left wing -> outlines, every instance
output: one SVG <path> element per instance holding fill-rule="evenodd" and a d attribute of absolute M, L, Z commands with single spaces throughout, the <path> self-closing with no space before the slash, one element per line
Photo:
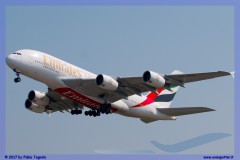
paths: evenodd
<path fill-rule="evenodd" d="M 74 102 L 66 98 L 62 99 L 62 96 L 58 94 L 58 93 L 54 91 L 49 88 L 47 93 L 46 93 L 50 101 L 48 102 L 50 102 L 46 107 L 46 112 L 49 112 L 50 113 L 58 111 L 63 112 L 65 111 L 70 112 L 72 110 L 82 109 L 84 107 L 82 106 L 81 106 Z"/>
<path fill-rule="evenodd" d="M 71 114 L 81 114 L 82 112 L 83 106 L 82 106 L 75 102 L 71 100 L 60 95 L 60 94 L 49 88 L 48 87 L 48 92 L 42 92 L 35 90 L 31 90 L 28 95 L 28 99 L 25 102 L 25 108 L 29 110 L 36 113 L 41 113 L 45 112 L 49 114 L 58 111 L 63 113 L 64 111 L 71 112 Z"/>
<path fill-rule="evenodd" d="M 185 82 L 186 83 L 214 78 L 231 75 L 233 76 L 233 72 L 227 72 L 223 71 L 203 73 L 183 74 L 178 71 L 174 71 L 172 74 L 166 75 L 159 74 L 151 71 L 146 71 L 142 77 L 118 77 L 116 78 L 104 75 L 98 75 L 97 78 L 86 79 L 74 78 L 63 78 L 61 79 L 66 85 L 75 90 L 89 96 L 101 98 L 111 103 L 121 99 L 127 99 L 127 97 L 135 94 L 140 95 L 144 92 L 151 91 L 157 93 L 157 89 L 162 88 L 162 87 L 169 90 L 171 86 L 180 86 L 184 87 Z"/>

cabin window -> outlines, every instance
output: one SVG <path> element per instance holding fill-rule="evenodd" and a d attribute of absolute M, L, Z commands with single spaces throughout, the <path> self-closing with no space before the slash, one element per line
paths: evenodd
<path fill-rule="evenodd" d="M 21 55 L 21 53 L 12 53 L 14 54 Z"/>

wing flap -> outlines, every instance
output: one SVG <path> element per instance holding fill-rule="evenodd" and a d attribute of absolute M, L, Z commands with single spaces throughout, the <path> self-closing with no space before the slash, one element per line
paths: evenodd
<path fill-rule="evenodd" d="M 185 108 L 157 108 L 158 111 L 166 115 L 171 116 L 178 116 L 192 114 L 200 113 L 204 112 L 215 111 L 215 110 L 210 108 L 204 107 L 185 107 L 187 108 L 183 107 Z"/>

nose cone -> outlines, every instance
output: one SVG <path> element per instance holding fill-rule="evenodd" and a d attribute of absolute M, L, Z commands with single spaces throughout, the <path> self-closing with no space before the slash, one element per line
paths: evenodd
<path fill-rule="evenodd" d="M 9 67 L 12 68 L 14 61 L 13 55 L 11 54 L 6 57 L 6 62 Z"/>
<path fill-rule="evenodd" d="M 21 57 L 19 57 L 13 54 L 11 54 L 7 56 L 6 59 L 6 63 L 10 68 L 15 69 L 20 69 L 21 63 Z"/>

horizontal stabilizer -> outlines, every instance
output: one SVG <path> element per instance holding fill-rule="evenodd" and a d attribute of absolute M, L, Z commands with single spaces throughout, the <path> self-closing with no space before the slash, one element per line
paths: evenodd
<path fill-rule="evenodd" d="M 203 107 L 190 107 L 186 108 L 157 108 L 158 111 L 166 115 L 171 116 L 178 116 L 191 114 L 200 113 L 204 112 L 215 111 L 214 109 Z"/>

